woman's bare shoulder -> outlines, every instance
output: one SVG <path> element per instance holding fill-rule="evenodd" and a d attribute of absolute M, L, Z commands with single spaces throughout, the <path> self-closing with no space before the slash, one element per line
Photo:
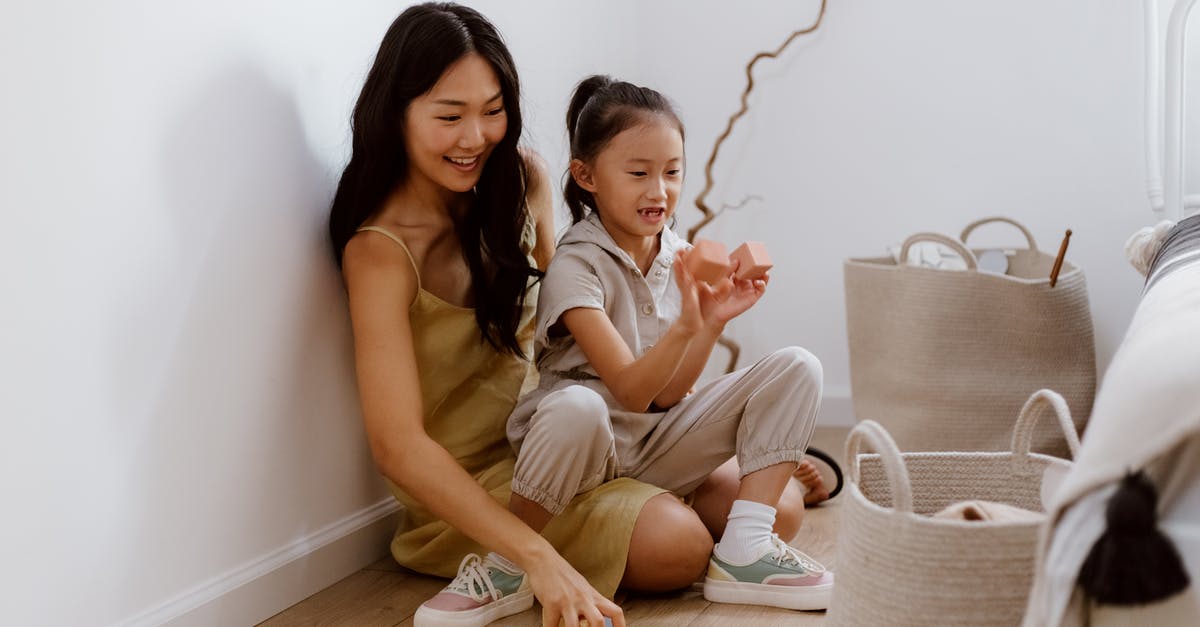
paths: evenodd
<path fill-rule="evenodd" d="M 342 270 L 348 289 L 352 295 L 362 286 L 366 294 L 376 294 L 378 290 L 405 297 L 410 302 L 415 298 L 418 282 L 416 271 L 406 249 L 401 243 L 382 233 L 375 231 L 361 231 L 353 236 L 344 248 Z"/>
<path fill-rule="evenodd" d="M 539 191 L 548 190 L 551 184 L 548 164 L 542 156 L 532 149 L 522 146 L 519 150 L 525 165 L 528 189 L 528 195 L 535 196 Z"/>

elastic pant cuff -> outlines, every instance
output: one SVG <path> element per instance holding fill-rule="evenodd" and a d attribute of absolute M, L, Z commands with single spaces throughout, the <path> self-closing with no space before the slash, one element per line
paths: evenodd
<path fill-rule="evenodd" d="M 789 462 L 797 464 L 805 458 L 804 450 L 788 449 L 756 454 L 745 459 L 739 459 L 740 472 L 739 480 L 749 474 L 777 464 Z"/>
<path fill-rule="evenodd" d="M 545 509 L 551 514 L 556 516 L 562 513 L 570 502 L 570 498 L 565 501 L 557 499 L 549 492 L 545 490 L 521 480 L 514 478 L 511 485 L 511 491 L 515 494 L 534 502 Z"/>

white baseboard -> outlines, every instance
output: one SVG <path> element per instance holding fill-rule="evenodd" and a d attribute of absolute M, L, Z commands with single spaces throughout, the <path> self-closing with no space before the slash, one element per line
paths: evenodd
<path fill-rule="evenodd" d="M 822 403 L 818 418 L 818 425 L 827 426 L 853 427 L 857 421 L 854 413 L 849 386 L 841 386 L 835 387 L 831 386 L 824 389 Z"/>
<path fill-rule="evenodd" d="M 369 507 L 354 513 L 278 549 L 219 575 L 120 623 L 129 627 L 168 625 L 175 627 L 206 627 L 214 625 L 254 625 L 372 563 L 386 553 L 389 541 L 396 527 L 395 515 L 399 503 L 389 497 Z"/>

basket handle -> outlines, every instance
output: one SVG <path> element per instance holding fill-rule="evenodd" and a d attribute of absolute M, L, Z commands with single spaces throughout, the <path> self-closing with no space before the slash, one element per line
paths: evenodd
<path fill-rule="evenodd" d="M 854 427 L 848 436 L 845 445 L 845 459 L 849 461 L 847 470 L 849 481 L 857 485 L 860 479 L 859 452 L 861 442 L 865 439 L 879 455 L 886 471 L 891 491 L 893 509 L 902 512 L 912 512 L 911 482 L 907 468 L 899 449 L 893 439 L 883 426 L 872 420 L 863 420 Z"/>
<path fill-rule="evenodd" d="M 960 236 L 960 240 L 965 243 L 972 232 L 978 227 L 987 224 L 997 222 L 1001 222 L 1009 224 L 1020 230 L 1027 240 L 1029 250 L 1034 252 L 1038 251 L 1036 243 L 1032 234 L 1029 229 L 1020 223 L 1010 218 L 998 216 L 993 216 L 980 219 L 969 224 L 964 228 Z"/>
<path fill-rule="evenodd" d="M 929 232 L 921 232 L 909 236 L 902 245 L 899 256 L 899 264 L 906 264 L 910 247 L 920 241 L 933 241 L 944 245 L 955 251 L 965 262 L 969 270 L 974 271 L 979 267 L 975 256 L 962 242 L 941 234 Z"/>
<path fill-rule="evenodd" d="M 1053 412 L 1066 439 L 1072 458 L 1077 457 L 1080 444 L 1066 400 L 1057 392 L 1047 389 L 1042 389 L 1032 394 L 1023 407 L 1016 421 L 1012 443 L 1013 459 L 1014 465 L 1027 466 L 1035 428 L 1040 418 L 1049 412 Z"/>

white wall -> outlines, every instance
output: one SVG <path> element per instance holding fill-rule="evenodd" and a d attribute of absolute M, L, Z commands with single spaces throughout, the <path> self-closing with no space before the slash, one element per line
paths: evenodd
<path fill-rule="evenodd" d="M 750 110 L 721 149 L 711 206 L 757 193 L 766 200 L 720 217 L 702 232 L 733 245 L 746 239 L 764 239 L 777 264 L 767 300 L 733 325 L 730 333 L 743 344 L 744 362 L 787 342 L 807 346 L 823 359 L 830 406 L 850 393 L 841 262 L 848 256 L 875 256 L 915 231 L 936 230 L 955 234 L 972 219 L 994 214 L 1009 215 L 1029 225 L 1042 248 L 1055 253 L 1065 228 L 1074 230 L 1068 258 L 1086 270 L 1096 328 L 1098 366 L 1106 367 L 1138 300 L 1141 279 L 1125 262 L 1122 243 L 1135 229 L 1158 219 L 1147 207 L 1144 172 L 1142 10 L 1139 4 L 1117 0 L 1028 0 L 989 2 L 862 0 L 830 3 L 820 31 L 797 41 L 778 59 L 759 62 Z M 645 5 L 643 40 L 654 36 L 656 54 L 646 54 L 635 78 L 659 87 L 679 103 L 688 126 L 689 180 L 679 213 L 681 230 L 699 220 L 693 197 L 703 188 L 703 168 L 715 139 L 737 107 L 747 61 L 757 52 L 774 49 L 794 30 L 812 23 L 820 2 L 763 1 L 749 5 L 706 0 L 665 0 Z M 998 226 L 979 241 L 1022 241 Z"/>
<path fill-rule="evenodd" d="M 108 624 L 186 607 L 193 592 L 350 521 L 387 498 L 368 460 L 354 393 L 343 293 L 322 239 L 325 211 L 348 147 L 348 113 L 380 37 L 401 7 L 393 3 L 112 1 L 103 6 L 56 1 L 0 8 L 0 203 L 8 223 L 0 235 L 5 306 L 0 317 L 0 483 L 7 507 L 0 538 L 0 611 L 11 624 Z M 778 264 L 767 301 L 732 328 L 750 359 L 786 342 L 809 346 L 826 364 L 830 399 L 846 399 L 848 380 L 840 263 L 847 256 L 872 254 L 916 229 L 956 230 L 975 216 L 1002 212 L 1027 222 L 1049 249 L 1068 226 L 1075 231 L 1070 256 L 1089 273 L 1101 365 L 1106 364 L 1136 303 L 1139 279 L 1124 263 L 1120 245 L 1133 229 L 1153 220 L 1143 194 L 1140 8 L 1118 0 L 1024 0 L 1006 3 L 832 1 L 823 31 L 759 67 L 753 108 L 723 150 L 714 200 L 758 193 L 765 202 L 719 219 L 704 234 L 731 242 L 765 239 Z M 679 227 L 690 226 L 710 144 L 738 103 L 745 60 L 811 19 L 817 2 L 679 0 L 578 2 L 475 2 L 505 32 L 524 79 L 529 138 L 559 173 L 566 162 L 562 118 L 571 85 L 599 70 L 657 86 L 680 103 L 689 129 L 690 174 Z M 262 605 L 223 620 L 252 621 Z"/>
<path fill-rule="evenodd" d="M 324 221 L 334 185 L 347 155 L 349 112 L 382 34 L 403 6 L 395 3 L 247 2 L 168 3 L 127 1 L 102 3 L 42 2 L 1 8 L 0 200 L 8 227 L 0 232 L 5 303 L 0 326 L 1 388 L 0 483 L 7 507 L 0 542 L 4 623 L 27 625 L 107 624 L 130 619 L 163 620 L 235 576 L 251 576 L 286 549 L 304 551 L 312 537 L 388 498 L 367 456 L 354 390 L 350 339 L 342 289 L 325 244 Z M 568 85 L 608 55 L 601 38 L 548 26 L 573 20 L 595 26 L 622 13 L 549 2 L 496 2 L 479 3 L 508 37 L 524 75 L 531 140 L 555 158 Z M 580 44 L 591 54 L 560 54 Z"/>

